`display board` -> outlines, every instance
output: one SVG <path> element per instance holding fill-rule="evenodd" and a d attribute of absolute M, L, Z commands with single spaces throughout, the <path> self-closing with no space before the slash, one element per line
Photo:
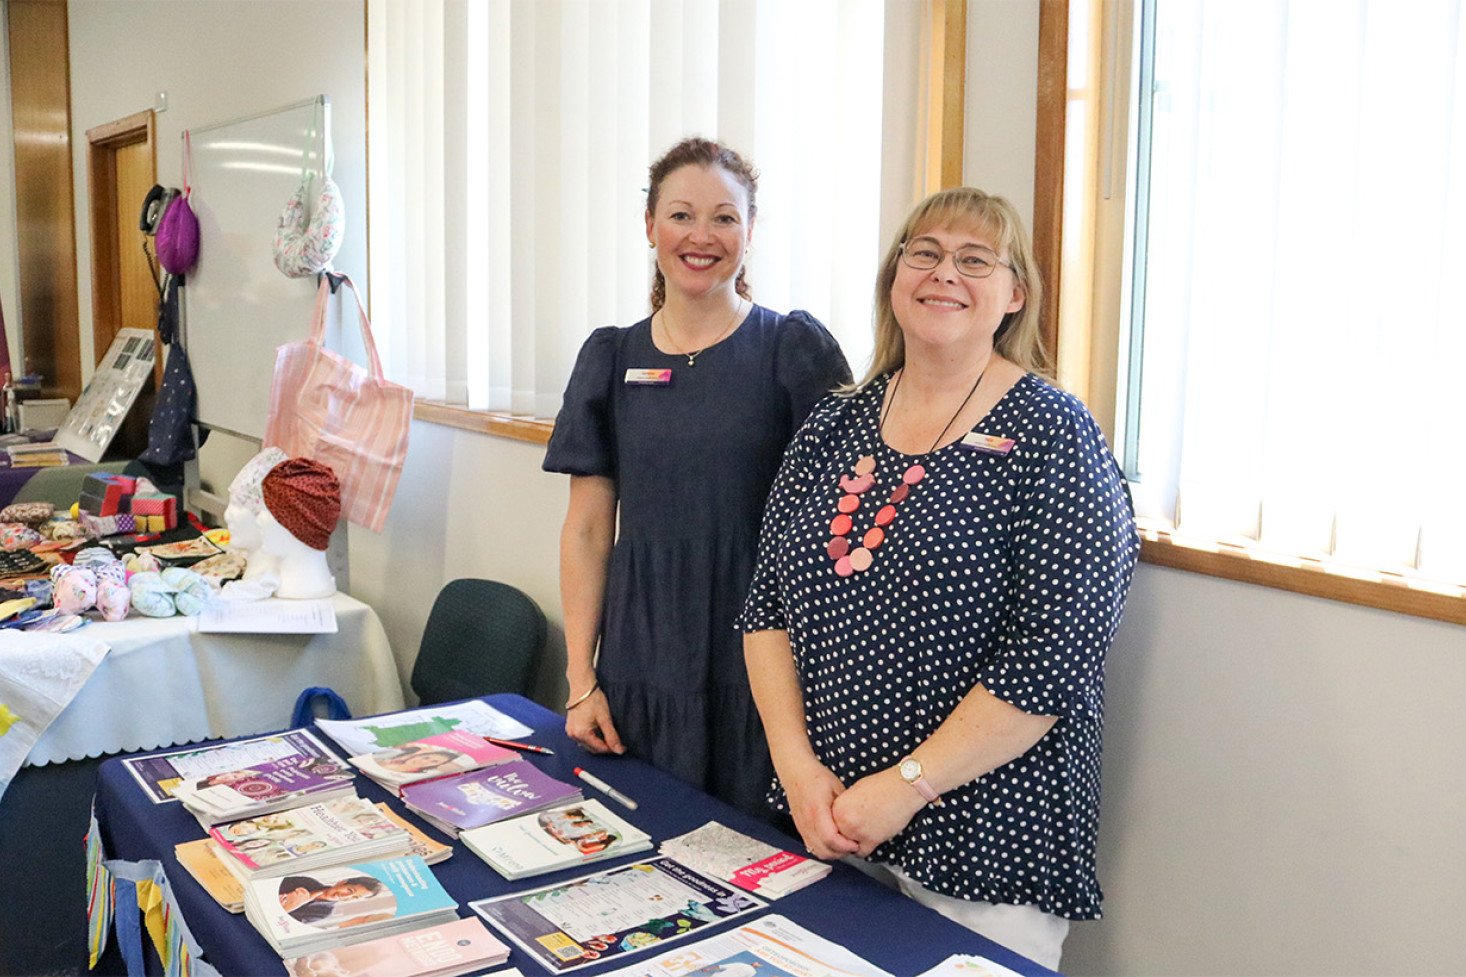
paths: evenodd
<path fill-rule="evenodd" d="M 310 137 L 319 101 L 326 132 L 330 132 L 330 97 L 321 95 L 256 115 L 188 130 L 190 199 L 200 226 L 199 260 L 182 293 L 186 343 L 198 393 L 198 420 L 204 426 L 256 439 L 263 437 L 277 346 L 307 338 L 317 286 L 316 278 L 290 279 L 275 267 L 271 245 L 282 209 L 300 184 L 305 160 L 319 170 L 323 141 Z M 336 133 L 334 175 L 345 205 L 346 236 L 334 265 L 360 283 L 364 273 L 364 133 Z M 342 350 L 339 331 L 332 321 L 326 343 L 360 362 L 355 335 Z"/>

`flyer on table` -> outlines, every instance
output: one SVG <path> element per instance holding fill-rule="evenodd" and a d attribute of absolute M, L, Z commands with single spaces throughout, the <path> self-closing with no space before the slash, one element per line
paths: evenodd
<path fill-rule="evenodd" d="M 561 973 L 666 944 L 767 905 L 744 891 L 696 873 L 669 859 L 654 858 L 594 873 L 563 884 L 470 903 L 470 907 L 553 973 Z"/>

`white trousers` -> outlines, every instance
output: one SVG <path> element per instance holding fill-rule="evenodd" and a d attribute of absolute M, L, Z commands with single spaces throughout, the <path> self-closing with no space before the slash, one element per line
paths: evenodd
<path fill-rule="evenodd" d="M 852 856 L 844 860 L 875 878 L 900 891 L 908 897 L 965 927 L 1052 970 L 1059 970 L 1063 944 L 1070 927 L 1069 920 L 1044 912 L 1032 905 L 995 904 L 981 901 L 973 901 L 942 895 L 924 888 L 895 866 L 874 863 Z"/>

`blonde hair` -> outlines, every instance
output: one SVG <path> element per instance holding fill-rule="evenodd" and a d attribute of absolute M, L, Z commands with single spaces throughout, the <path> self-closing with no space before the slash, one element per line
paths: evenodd
<path fill-rule="evenodd" d="M 1024 370 L 1052 379 L 1051 363 L 1040 332 L 1042 285 L 1029 236 L 1017 211 L 1007 200 L 967 186 L 938 191 L 917 204 L 903 224 L 887 252 L 879 270 L 874 294 L 874 322 L 875 340 L 871 366 L 864 378 L 840 391 L 854 394 L 876 378 L 904 366 L 904 338 L 891 304 L 891 291 L 899 266 L 902 245 L 911 238 L 936 227 L 974 227 L 988 234 L 996 250 L 1011 266 L 1025 300 L 1020 310 L 1006 314 L 994 336 L 994 351 Z"/>

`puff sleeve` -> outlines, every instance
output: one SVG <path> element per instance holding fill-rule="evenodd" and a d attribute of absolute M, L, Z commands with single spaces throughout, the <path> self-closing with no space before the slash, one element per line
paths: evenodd
<path fill-rule="evenodd" d="M 820 322 L 803 309 L 790 312 L 782 321 L 775 367 L 776 380 L 787 400 L 792 432 L 798 430 L 816 403 L 836 388 L 851 382 L 851 372 L 846 359 L 836 340 Z"/>
<path fill-rule="evenodd" d="M 575 475 L 616 477 L 616 445 L 611 413 L 611 399 L 619 330 L 615 327 L 604 327 L 593 332 L 582 346 L 567 386 L 542 465 L 544 471 Z"/>

